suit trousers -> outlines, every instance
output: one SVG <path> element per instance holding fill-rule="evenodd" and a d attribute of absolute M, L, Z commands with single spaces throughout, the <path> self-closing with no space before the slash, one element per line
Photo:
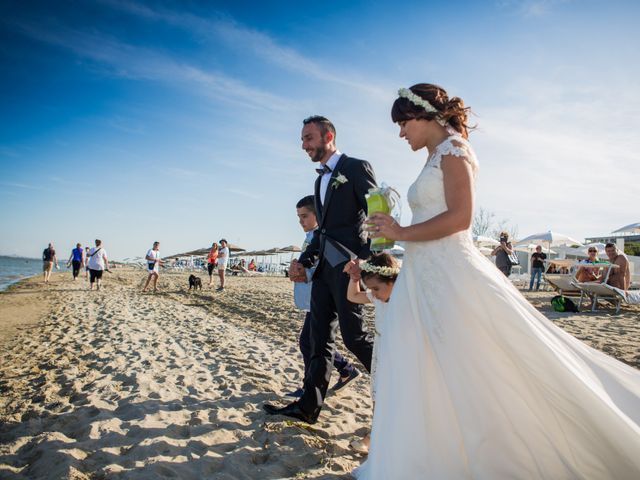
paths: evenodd
<path fill-rule="evenodd" d="M 300 351 L 303 357 L 305 377 L 308 373 L 311 355 L 311 337 L 310 333 L 311 313 L 307 312 L 305 316 L 303 327 L 299 339 L 299 345 Z M 334 352 L 333 363 L 334 367 L 342 377 L 349 376 L 355 367 L 336 349 Z"/>
<path fill-rule="evenodd" d="M 323 259 L 317 269 L 313 281 L 311 297 L 311 319 L 310 324 L 311 354 L 308 371 L 305 380 L 304 393 L 300 400 L 300 407 L 309 414 L 315 413 L 321 409 L 329 384 L 333 366 L 336 334 L 339 325 L 345 346 L 357 357 L 368 372 L 371 368 L 373 340 L 364 327 L 362 313 L 362 306 L 349 302 L 346 298 L 349 276 L 342 272 L 344 264 L 332 267 Z"/>

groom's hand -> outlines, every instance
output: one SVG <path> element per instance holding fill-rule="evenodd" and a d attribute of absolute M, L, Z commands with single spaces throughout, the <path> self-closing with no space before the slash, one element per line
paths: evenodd
<path fill-rule="evenodd" d="M 361 272 L 358 260 L 352 260 L 345 264 L 343 272 L 348 274 L 351 280 L 355 281 L 359 281 L 361 277 Z"/>
<path fill-rule="evenodd" d="M 291 262 L 289 273 L 289 277 L 292 282 L 298 283 L 302 282 L 306 283 L 307 279 L 306 272 L 303 266 L 296 259 Z"/>

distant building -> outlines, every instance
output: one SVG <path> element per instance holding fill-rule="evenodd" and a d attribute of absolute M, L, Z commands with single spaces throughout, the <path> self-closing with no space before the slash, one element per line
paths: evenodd
<path fill-rule="evenodd" d="M 625 243 L 634 242 L 640 242 L 640 234 L 636 234 L 618 235 L 612 233 L 605 236 L 591 237 L 586 238 L 585 241 L 586 244 L 593 243 L 614 243 L 619 245 L 622 239 Z"/>

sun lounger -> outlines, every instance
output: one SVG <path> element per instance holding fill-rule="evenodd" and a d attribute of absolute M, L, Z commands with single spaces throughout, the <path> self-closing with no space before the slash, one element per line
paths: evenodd
<path fill-rule="evenodd" d="M 543 276 L 546 282 L 555 290 L 561 295 L 568 296 L 581 296 L 581 291 L 574 285 L 575 279 L 572 274 L 544 274 Z"/>
<path fill-rule="evenodd" d="M 622 290 L 603 283 L 587 282 L 583 283 L 573 283 L 581 292 L 579 306 L 580 309 L 584 297 L 587 296 L 592 299 L 592 312 L 597 310 L 597 303 L 598 299 L 611 301 L 616 307 L 616 313 L 619 313 L 622 303 L 633 304 L 640 304 L 640 291 L 632 290 L 626 292 Z"/>

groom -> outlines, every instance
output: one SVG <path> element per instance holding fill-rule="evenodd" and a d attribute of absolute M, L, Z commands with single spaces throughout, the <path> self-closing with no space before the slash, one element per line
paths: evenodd
<path fill-rule="evenodd" d="M 312 281 L 311 308 L 311 358 L 302 396 L 299 400 L 281 408 L 265 403 L 264 408 L 267 413 L 284 415 L 310 423 L 315 423 L 322 407 L 331 376 L 337 329 L 339 324 L 345 345 L 370 372 L 373 344 L 363 325 L 362 306 L 349 302 L 346 297 L 349 277 L 343 273 L 343 267 L 352 255 L 365 259 L 371 254 L 363 224 L 366 217 L 367 208 L 365 196 L 369 189 L 376 186 L 373 169 L 368 162 L 352 158 L 338 152 L 335 143 L 336 131 L 334 125 L 327 119 L 321 116 L 313 116 L 303 120 L 302 147 L 318 166 L 317 170 L 319 175 L 315 183 L 315 201 L 319 227 L 316 231 L 310 244 L 291 268 L 290 276 L 304 276 L 304 267 L 309 268 L 318 262 Z"/>

